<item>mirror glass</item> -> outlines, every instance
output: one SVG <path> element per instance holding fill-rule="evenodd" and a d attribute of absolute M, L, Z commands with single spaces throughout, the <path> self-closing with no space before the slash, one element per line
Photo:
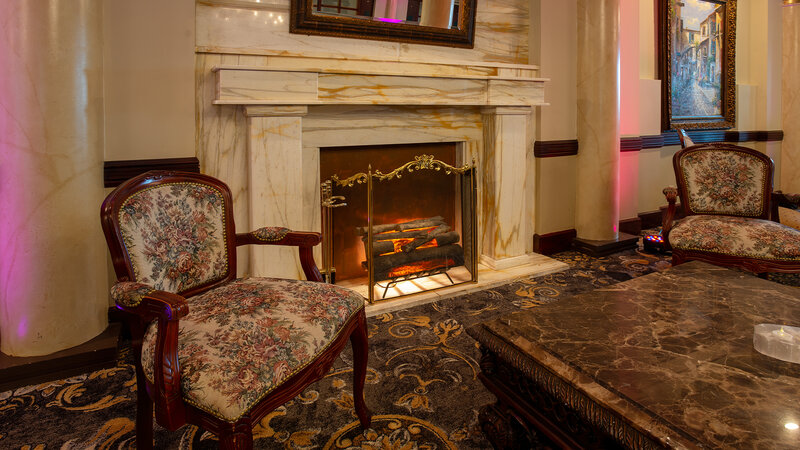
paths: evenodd
<path fill-rule="evenodd" d="M 474 36 L 476 0 L 294 0 L 290 3 L 291 9 L 290 33 L 392 41 L 456 47 L 473 48 Z"/>
<path fill-rule="evenodd" d="M 312 0 L 312 14 L 336 17 L 337 16 L 362 19 L 388 23 L 400 23 L 427 26 L 446 29 L 459 29 L 459 0 Z"/>

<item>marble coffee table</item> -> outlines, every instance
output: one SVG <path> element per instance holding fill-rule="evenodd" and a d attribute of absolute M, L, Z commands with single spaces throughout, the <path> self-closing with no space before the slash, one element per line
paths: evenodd
<path fill-rule="evenodd" d="M 480 412 L 481 427 L 496 447 L 525 448 L 536 447 L 538 435 L 564 447 L 695 448 L 800 448 L 800 430 L 791 424 L 800 424 L 800 365 L 773 359 L 756 352 L 753 347 L 753 327 L 760 322 L 800 326 L 800 289 L 777 284 L 754 276 L 693 261 L 670 269 L 469 327 L 468 332 L 482 346 L 481 380 L 499 400 Z"/>

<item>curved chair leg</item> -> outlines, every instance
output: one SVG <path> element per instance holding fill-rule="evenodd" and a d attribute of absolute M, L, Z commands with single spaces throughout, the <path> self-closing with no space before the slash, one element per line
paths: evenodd
<path fill-rule="evenodd" d="M 368 342 L 366 320 L 365 312 L 362 310 L 359 316 L 357 325 L 350 337 L 354 358 L 354 376 L 353 393 L 356 412 L 363 428 L 369 428 L 371 421 L 371 414 L 365 403 L 364 396 L 364 387 L 367 368 L 368 356 Z"/>
<path fill-rule="evenodd" d="M 219 430 L 219 448 L 226 450 L 253 450 L 252 424 L 247 419 L 241 420 L 233 424 L 227 424 Z"/>
<path fill-rule="evenodd" d="M 141 372 L 141 369 L 137 367 L 137 404 L 136 425 L 136 445 L 138 449 L 153 449 L 153 402 L 147 392 L 144 380 L 144 376 Z"/>

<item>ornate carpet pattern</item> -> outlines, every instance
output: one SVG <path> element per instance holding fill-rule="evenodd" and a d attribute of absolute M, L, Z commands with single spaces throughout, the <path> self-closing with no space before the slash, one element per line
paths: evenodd
<path fill-rule="evenodd" d="M 352 361 L 348 347 L 325 378 L 264 418 L 255 430 L 255 448 L 398 449 L 473 449 L 490 447 L 477 426 L 477 412 L 484 405 L 495 401 L 477 378 L 479 353 L 475 341 L 464 332 L 465 327 L 515 310 L 532 308 L 576 294 L 670 267 L 666 257 L 629 251 L 602 258 L 593 258 L 574 252 L 566 252 L 554 256 L 570 265 L 570 269 L 560 273 L 513 282 L 499 287 L 456 297 L 368 319 L 370 344 L 370 356 L 365 399 L 373 414 L 372 428 L 365 431 L 360 428 L 354 412 L 352 393 Z M 40 449 L 77 448 L 121 449 L 134 448 L 135 378 L 130 350 L 122 349 L 117 367 L 62 380 L 0 393 L 0 448 Z M 186 426 L 173 433 L 155 426 L 155 448 L 205 449 L 218 447 L 215 436 L 193 426 Z"/>

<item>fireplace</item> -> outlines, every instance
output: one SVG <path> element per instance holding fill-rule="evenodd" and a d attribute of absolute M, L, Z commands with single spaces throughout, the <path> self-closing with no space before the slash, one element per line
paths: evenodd
<path fill-rule="evenodd" d="M 323 243 L 322 270 L 329 281 L 349 285 L 367 285 L 370 302 L 477 280 L 474 165 L 459 165 L 456 143 L 433 143 L 428 144 L 367 146 L 324 148 L 320 149 L 320 160 Z"/>
<path fill-rule="evenodd" d="M 234 192 L 237 226 L 252 229 L 268 225 L 323 232 L 323 213 L 338 214 L 348 207 L 320 208 L 321 180 L 331 179 L 320 175 L 321 149 L 350 146 L 416 145 L 422 143 L 455 143 L 456 154 L 448 160 L 426 150 L 413 153 L 405 161 L 413 161 L 415 155 L 432 155 L 456 168 L 473 162 L 480 177 L 472 179 L 477 191 L 477 221 L 460 223 L 465 198 L 455 198 L 453 217 L 444 212 L 415 213 L 386 220 L 374 220 L 377 225 L 443 216 L 447 225 L 459 232 L 466 267 L 478 260 L 481 279 L 475 284 L 465 283 L 392 302 L 378 302 L 367 309 L 375 313 L 493 285 L 511 279 L 562 270 L 567 265 L 533 252 L 532 238 L 535 232 L 536 162 L 532 155 L 539 106 L 544 104 L 544 79 L 538 78 L 536 66 L 512 64 L 405 61 L 403 57 L 382 61 L 372 59 L 250 55 L 246 59 L 206 53 L 198 59 L 203 72 L 198 120 L 199 156 L 203 170 L 226 181 Z M 303 277 L 297 249 L 279 246 L 252 246 L 237 255 L 240 274 L 289 278 Z M 352 231 L 361 258 L 351 258 L 356 269 L 363 272 L 362 261 L 366 261 L 364 242 Z M 357 159 L 349 173 L 370 173 L 366 160 Z M 321 249 L 317 245 L 314 256 L 320 268 L 325 266 Z M 359 278 L 339 280 L 343 267 L 337 263 L 337 284 L 353 282 Z M 452 285 L 442 274 L 431 277 L 445 287 Z M 331 193 L 330 202 L 354 203 L 353 197 L 337 201 Z M 397 164 L 379 169 L 383 174 L 396 168 Z M 447 271 L 456 283 L 461 282 L 452 269 Z M 366 215 L 353 227 L 366 225 Z M 468 270 L 463 270 L 468 280 L 473 276 Z M 468 241 L 477 234 L 477 245 Z M 367 296 L 367 288 L 358 291 Z"/>

